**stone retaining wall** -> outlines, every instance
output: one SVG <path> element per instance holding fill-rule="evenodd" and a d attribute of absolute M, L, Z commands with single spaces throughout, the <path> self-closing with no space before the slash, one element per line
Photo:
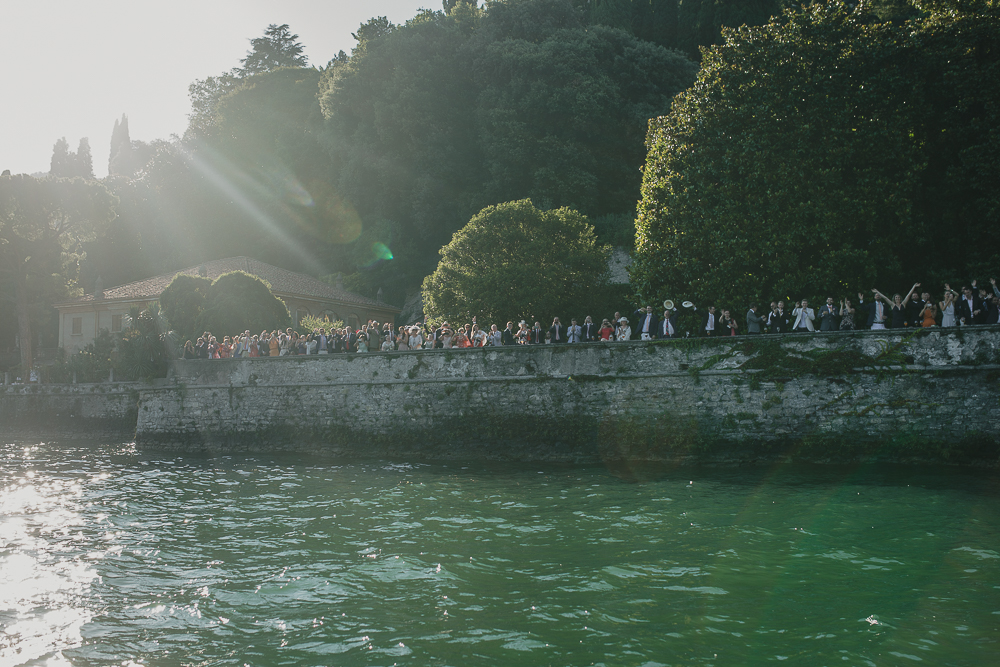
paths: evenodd
<path fill-rule="evenodd" d="M 137 408 L 141 383 L 104 383 L 99 384 L 51 385 L 16 385 L 0 386 L 0 435 L 10 438 L 66 439 L 71 438 L 99 438 L 115 441 L 132 441 L 137 421 Z"/>
<path fill-rule="evenodd" d="M 992 326 L 957 330 L 864 332 L 668 341 L 257 359 L 177 362 L 172 386 L 144 388 L 139 393 L 136 441 L 140 448 L 209 453 L 294 451 L 333 456 L 421 459 L 464 458 L 606 462 L 802 460 L 836 462 L 876 459 L 997 465 L 1000 445 L 1000 330 Z"/>

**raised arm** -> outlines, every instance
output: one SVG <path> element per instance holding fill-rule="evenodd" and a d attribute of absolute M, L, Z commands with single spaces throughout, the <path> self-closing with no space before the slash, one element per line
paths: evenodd
<path fill-rule="evenodd" d="M 872 292 L 875 299 L 880 300 L 891 307 L 893 305 L 891 300 L 879 291 L 873 287 Z"/>
<path fill-rule="evenodd" d="M 916 289 L 922 285 L 918 282 L 913 285 L 913 286 L 901 303 L 902 306 L 905 306 L 913 295 Z"/>

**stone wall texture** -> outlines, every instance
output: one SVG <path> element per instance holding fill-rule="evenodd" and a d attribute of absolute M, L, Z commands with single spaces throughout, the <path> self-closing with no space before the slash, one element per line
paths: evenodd
<path fill-rule="evenodd" d="M 117 442 L 133 440 L 136 425 L 140 383 L 107 383 L 102 384 L 52 385 L 18 385 L 0 386 L 0 436 L 23 438 L 102 438 Z"/>
<path fill-rule="evenodd" d="M 0 436 L 99 439 L 134 442 L 142 449 L 212 455 L 243 452 L 295 452 L 347 458 L 474 459 L 604 463 L 635 466 L 683 462 L 743 462 L 791 460 L 837 463 L 876 460 L 1000 466 L 1000 327 L 975 327 L 959 330 L 865 332 L 599 344 L 230 360 L 177 362 L 170 379 L 147 383 L 84 385 L 0 386 Z"/>
<path fill-rule="evenodd" d="M 289 451 L 350 458 L 481 459 L 612 463 L 791 460 L 841 462 L 872 460 L 997 465 L 1000 451 L 1000 328 L 975 327 L 959 330 L 885 331 L 623 343 L 427 351 L 258 359 L 178 362 L 171 382 L 138 390 L 136 443 L 139 448 L 210 454 Z"/>

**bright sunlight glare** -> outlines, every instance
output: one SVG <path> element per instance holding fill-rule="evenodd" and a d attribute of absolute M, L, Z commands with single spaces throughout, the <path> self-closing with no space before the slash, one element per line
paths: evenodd
<path fill-rule="evenodd" d="M 12 173 L 47 173 L 55 141 L 65 136 L 72 150 L 87 136 L 92 150 L 95 176 L 106 176 L 113 122 L 126 113 L 132 140 L 150 141 L 184 134 L 189 111 L 188 86 L 196 80 L 225 72 L 239 65 L 250 46 L 250 39 L 261 36 L 269 24 L 287 24 L 304 46 L 310 65 L 324 67 L 341 49 L 349 53 L 355 42 L 351 36 L 365 20 L 383 15 L 396 24 L 412 18 L 423 5 L 440 10 L 440 4 L 416 0 L 289 0 L 279 4 L 257 0 L 226 0 L 159 2 L 39 0 L 3 3 L 4 37 L 0 42 L 0 87 L 4 98 L 0 108 L 0 170 L 10 169 Z"/>

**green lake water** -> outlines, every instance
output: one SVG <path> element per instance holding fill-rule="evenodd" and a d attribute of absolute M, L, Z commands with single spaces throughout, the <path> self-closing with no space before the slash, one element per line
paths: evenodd
<path fill-rule="evenodd" d="M 997 472 L 941 468 L 841 467 L 678 468 L 661 470 L 447 463 L 341 462 L 299 458 L 229 457 L 205 459 L 137 454 L 130 446 L 17 443 L 0 444 L 0 665 L 251 665 L 519 665 L 1000 665 L 1000 497 Z"/>

